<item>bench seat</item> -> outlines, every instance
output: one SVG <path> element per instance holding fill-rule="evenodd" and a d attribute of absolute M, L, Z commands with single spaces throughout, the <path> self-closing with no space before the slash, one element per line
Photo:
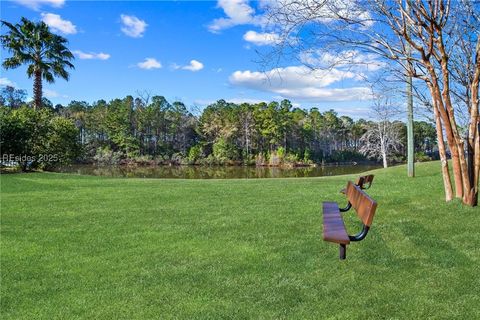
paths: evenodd
<path fill-rule="evenodd" d="M 348 235 L 337 203 L 335 202 L 323 202 L 323 239 L 326 241 L 342 244 L 349 244 L 350 240 Z"/>

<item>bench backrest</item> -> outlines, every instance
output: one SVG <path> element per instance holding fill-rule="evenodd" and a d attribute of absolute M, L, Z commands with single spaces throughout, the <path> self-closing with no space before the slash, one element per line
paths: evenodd
<path fill-rule="evenodd" d="M 366 226 L 370 227 L 376 210 L 377 204 L 374 200 L 369 197 L 360 187 L 349 181 L 347 185 L 346 192 L 346 196 L 352 207 L 356 210 L 357 214 L 362 221 Z"/>
<path fill-rule="evenodd" d="M 362 176 L 358 178 L 355 184 L 361 188 L 362 189 L 366 189 L 370 188 L 374 178 L 374 175 L 365 175 L 367 176 Z"/>

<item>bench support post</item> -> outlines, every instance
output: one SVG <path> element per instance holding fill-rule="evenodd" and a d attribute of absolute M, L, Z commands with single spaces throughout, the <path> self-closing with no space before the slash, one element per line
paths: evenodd
<path fill-rule="evenodd" d="M 340 249 L 339 252 L 339 256 L 340 260 L 345 260 L 346 258 L 346 244 L 340 244 L 339 249 Z"/>

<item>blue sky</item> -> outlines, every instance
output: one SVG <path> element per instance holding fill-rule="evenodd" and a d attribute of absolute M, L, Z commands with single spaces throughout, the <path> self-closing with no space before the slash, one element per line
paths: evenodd
<path fill-rule="evenodd" d="M 276 69 L 272 66 L 264 74 L 257 51 L 268 52 L 275 43 L 276 35 L 265 30 L 262 17 L 262 2 L 243 0 L 193 1 L 109 1 L 30 0 L 1 1 L 1 19 L 17 23 L 22 16 L 35 21 L 44 20 L 55 32 L 69 39 L 69 48 L 76 55 L 70 81 L 59 79 L 53 84 L 44 84 L 44 93 L 52 102 L 66 104 L 72 100 L 82 100 L 90 102 L 100 99 L 108 100 L 129 95 L 135 95 L 137 91 L 147 90 L 154 94 L 163 95 L 171 101 L 180 100 L 190 106 L 203 106 L 221 98 L 235 102 L 271 101 L 288 97 L 295 105 L 307 108 L 315 106 L 322 110 L 335 109 L 341 114 L 357 117 L 366 115 L 370 104 L 365 85 L 355 70 L 346 71 L 339 69 L 308 74 L 300 61 L 315 58 L 307 55 L 298 59 L 286 60 Z M 32 80 L 26 77 L 25 67 L 12 70 L 1 70 L 0 85 L 10 84 L 26 90 L 31 95 Z M 2 51 L 2 57 L 8 56 L 8 52 Z"/>

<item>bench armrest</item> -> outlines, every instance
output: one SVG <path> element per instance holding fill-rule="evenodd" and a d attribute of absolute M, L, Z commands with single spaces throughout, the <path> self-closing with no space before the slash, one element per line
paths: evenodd
<path fill-rule="evenodd" d="M 343 208 L 339 208 L 339 211 L 342 212 L 346 212 L 351 209 L 352 205 L 349 201 L 347 205 L 347 206 Z"/>
<path fill-rule="evenodd" d="M 364 239 L 368 233 L 369 229 L 369 227 L 365 225 L 363 225 L 363 227 L 361 231 L 357 234 L 353 236 L 349 235 L 350 242 L 351 241 L 360 241 Z"/>

